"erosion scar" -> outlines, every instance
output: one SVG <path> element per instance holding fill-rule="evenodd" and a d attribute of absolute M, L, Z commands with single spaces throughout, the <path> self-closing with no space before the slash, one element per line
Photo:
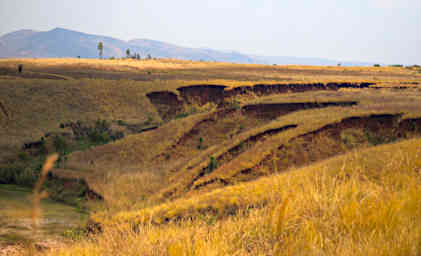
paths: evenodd
<path fill-rule="evenodd" d="M 0 109 L 9 120 L 9 115 L 6 109 L 2 103 L 0 101 Z"/>

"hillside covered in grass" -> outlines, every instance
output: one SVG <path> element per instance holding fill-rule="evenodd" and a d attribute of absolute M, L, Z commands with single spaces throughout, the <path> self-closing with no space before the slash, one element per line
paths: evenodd
<path fill-rule="evenodd" d="M 287 172 L 196 196 L 189 199 L 180 199 L 169 203 L 138 211 L 123 212 L 110 218 L 93 217 L 103 225 L 102 233 L 91 240 L 81 242 L 71 247 L 52 252 L 51 255 L 163 255 L 418 255 L 421 251 L 421 179 L 421 141 L 417 139 L 394 144 L 376 147 L 361 151 L 355 151 L 300 169 L 294 169 Z"/>
<path fill-rule="evenodd" d="M 89 223 L 65 233 L 78 240 L 72 247 L 59 250 L 62 255 L 134 255 L 136 251 L 146 255 L 324 255 L 373 254 L 416 255 L 420 252 L 419 244 L 404 241 L 419 241 L 419 166 L 421 126 L 421 73 L 416 67 L 327 67 L 242 65 L 172 60 L 160 60 L 8 59 L 0 62 L 0 183 L 28 190 L 38 181 L 43 162 L 48 155 L 57 152 L 59 157 L 44 185 L 51 199 L 90 214 Z M 389 240 L 394 242 L 389 247 L 379 246 Z M 23 72 L 16 71 L 17 64 L 23 64 Z"/>

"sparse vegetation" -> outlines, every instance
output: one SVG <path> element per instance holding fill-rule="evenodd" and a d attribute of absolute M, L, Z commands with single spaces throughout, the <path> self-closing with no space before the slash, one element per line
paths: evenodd
<path fill-rule="evenodd" d="M 129 58 L 131 57 L 131 54 L 130 49 L 127 49 L 126 52 L 126 57 Z"/>
<path fill-rule="evenodd" d="M 112 255 L 116 245 L 122 254 L 131 255 L 155 253 L 160 254 L 173 253 L 182 255 L 192 250 L 197 255 L 221 254 L 266 255 L 334 255 L 338 252 L 342 255 L 415 255 L 419 254 L 421 209 L 419 203 L 421 189 L 418 170 L 419 166 L 419 139 L 375 148 L 359 153 L 355 152 L 305 168 L 262 179 L 255 182 L 227 188 L 190 199 L 184 199 L 144 211 L 123 213 L 105 221 L 103 232 L 95 240 L 77 244 L 70 249 L 64 249 L 54 253 L 60 255 L 69 255 L 73 253 Z M 156 225 L 152 223 L 164 223 L 174 219 L 165 225 Z M 115 242 L 112 247 L 109 243 L 110 239 Z M 209 221 L 216 215 L 217 220 Z M 137 229 L 132 225 L 141 225 Z"/>
<path fill-rule="evenodd" d="M 102 59 L 104 46 L 102 42 L 99 42 L 97 48 L 99 52 L 99 56 L 101 60 Z"/>
<path fill-rule="evenodd" d="M 201 136 L 199 139 L 199 143 L 197 147 L 197 149 L 201 150 L 203 147 L 203 139 Z"/>
<path fill-rule="evenodd" d="M 65 140 L 62 136 L 58 135 L 56 137 L 55 135 L 53 142 L 55 149 L 56 152 L 60 154 L 66 154 L 70 151 L 69 144 L 68 146 Z"/>
<path fill-rule="evenodd" d="M 218 164 L 215 158 L 216 157 L 210 156 L 209 160 L 208 171 L 210 173 L 215 170 L 218 166 Z"/>
<path fill-rule="evenodd" d="M 39 253 L 54 255 L 323 255 L 419 255 L 421 216 L 418 205 L 420 191 L 420 139 L 412 139 L 421 136 L 420 79 L 411 68 L 379 67 L 336 67 L 238 65 L 222 63 L 169 60 L 135 60 L 139 54 L 134 53 L 128 58 L 109 60 L 76 59 L 38 60 L 0 60 L 0 183 L 15 184 L 30 188 L 37 182 L 47 155 L 57 151 L 58 159 L 41 187 L 49 192 L 49 199 L 75 206 L 78 213 L 91 213 L 89 226 L 60 232 L 68 243 L 55 250 Z M 18 235 L 2 236 L 4 218 L 0 218 L 0 248 L 2 239 L 23 240 Z M 25 64 L 25 72 L 17 75 L 16 66 L 19 62 Z M 86 203 L 90 198 L 104 198 L 99 200 Z"/>

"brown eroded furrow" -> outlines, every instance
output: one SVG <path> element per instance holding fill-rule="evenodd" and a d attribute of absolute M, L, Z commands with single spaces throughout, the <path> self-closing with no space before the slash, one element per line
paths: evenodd
<path fill-rule="evenodd" d="M 238 135 L 269 123 L 278 117 L 295 111 L 304 110 L 315 108 L 322 108 L 334 106 L 353 106 L 357 104 L 356 102 L 304 102 L 302 103 L 283 103 L 263 104 L 247 105 L 239 109 L 229 108 L 219 109 L 199 122 L 170 148 L 158 156 L 156 160 L 160 162 L 171 161 L 175 159 L 179 164 L 171 166 L 172 172 L 177 172 L 178 168 L 182 167 L 186 159 L 191 159 L 199 155 L 210 147 L 224 143 L 229 141 Z"/>
<path fill-rule="evenodd" d="M 203 84 L 205 85 L 196 85 L 181 87 L 176 90 L 179 91 L 180 95 L 187 104 L 191 104 L 204 105 L 209 102 L 217 104 L 219 106 L 223 104 L 224 102 L 225 90 L 226 86 L 222 85 L 209 85 Z"/>
<path fill-rule="evenodd" d="M 158 155 L 154 160 L 158 162 L 175 160 L 183 165 L 186 160 L 194 157 L 213 145 L 219 144 L 230 138 L 235 134 L 242 131 L 246 125 L 243 124 L 247 122 L 247 127 L 253 126 L 257 126 L 263 123 L 255 120 L 248 120 L 240 114 L 242 113 L 234 109 L 221 109 L 206 116 L 183 135 L 180 139 L 164 152 Z M 177 164 L 173 169 L 181 166 Z"/>
<path fill-rule="evenodd" d="M 224 96 L 227 97 L 233 97 L 244 94 L 252 93 L 258 96 L 265 96 L 273 94 L 294 93 L 304 92 L 308 91 L 327 90 L 337 90 L 343 88 L 368 88 L 375 83 L 369 83 L 363 82 L 365 83 L 308 83 L 300 84 L 302 83 L 280 84 L 257 84 L 253 86 L 241 86 L 228 90 L 226 90 Z"/>
<path fill-rule="evenodd" d="M 271 155 L 265 158 L 261 164 L 271 172 L 276 172 L 284 170 L 294 166 L 300 166 L 310 164 L 314 162 L 326 159 L 346 152 L 355 148 L 365 147 L 382 144 L 390 143 L 406 136 L 407 132 L 412 131 L 401 126 L 401 114 L 383 114 L 381 115 L 373 115 L 362 117 L 352 117 L 344 119 L 340 122 L 327 125 L 310 133 L 304 134 L 292 139 L 286 144 L 281 146 Z"/>
<path fill-rule="evenodd" d="M 341 106 L 344 107 L 348 107 L 357 105 L 357 102 L 353 101 L 345 101 L 341 102 L 310 102 L 288 103 L 275 103 L 261 104 L 247 105 L 242 108 L 243 112 L 248 116 L 252 116 L 256 118 L 272 119 L 277 117 L 283 115 L 296 111 L 303 110 L 318 108 L 335 107 Z"/>
<path fill-rule="evenodd" d="M 167 121 L 174 119 L 177 115 L 183 111 L 184 107 L 184 102 L 178 98 L 177 94 L 173 92 L 167 91 L 158 91 L 152 92 L 146 95 L 150 101 L 156 108 L 162 120 Z"/>
<path fill-rule="evenodd" d="M 171 187 L 162 192 L 163 198 L 170 198 L 187 191 L 190 190 L 194 183 L 201 178 L 213 172 L 212 166 L 210 168 L 209 157 L 207 161 L 203 159 L 194 166 L 184 166 L 184 171 L 180 174 L 184 177 L 179 177 L 178 182 Z M 248 146 L 256 144 L 262 142 L 267 138 L 275 135 L 290 129 L 296 128 L 296 125 L 289 125 L 285 126 L 274 128 L 269 129 L 251 136 L 246 137 L 244 136 L 245 139 L 241 140 L 227 148 L 227 150 L 219 155 L 215 155 L 215 161 L 219 164 L 223 163 L 232 159 L 237 155 L 247 150 Z M 223 179 L 218 180 L 222 183 L 224 183 Z"/>
<path fill-rule="evenodd" d="M 3 104 L 4 103 L 0 102 L 0 109 L 3 114 L 4 114 L 7 119 L 11 118 L 10 117 L 9 114 L 7 110 Z"/>
<path fill-rule="evenodd" d="M 179 96 L 175 92 L 165 91 L 151 92 L 146 95 L 157 110 L 162 119 L 166 121 L 177 118 L 178 114 L 185 114 L 186 106 L 202 106 L 208 103 L 214 104 L 220 108 L 224 108 L 230 105 L 229 103 L 232 102 L 235 97 L 246 94 L 253 94 L 259 96 L 265 96 L 275 94 L 294 93 L 319 90 L 337 90 L 343 88 L 367 88 L 374 84 L 370 83 L 313 83 L 303 84 L 296 83 L 292 84 L 258 84 L 251 86 L 241 86 L 230 89 L 223 85 L 195 85 L 180 87 L 177 89 Z"/>
<path fill-rule="evenodd" d="M 264 143 L 267 137 L 273 136 L 289 129 L 297 128 L 297 125 L 293 124 L 294 125 L 289 125 L 277 128 L 270 129 L 258 134 L 254 135 L 243 141 L 239 144 L 234 146 L 224 153 L 216 158 L 215 160 L 218 165 L 222 165 L 230 161 L 248 149 L 254 146 L 258 143 Z M 197 189 L 197 187 L 193 186 L 195 182 L 204 176 L 211 173 L 214 169 L 210 165 L 201 169 L 197 176 L 193 178 L 191 182 L 187 186 L 187 190 L 192 188 Z M 222 178 L 217 178 L 214 180 L 226 185 L 229 183 Z M 209 184 L 213 182 L 208 182 Z"/>
<path fill-rule="evenodd" d="M 394 142 L 398 140 L 417 136 L 421 136 L 421 118 L 400 120 L 402 115 L 398 114 L 385 114 L 381 115 L 373 115 L 361 117 L 352 117 L 343 119 L 341 122 L 327 125 L 319 129 L 296 137 L 292 139 L 287 143 L 280 146 L 270 154 L 260 161 L 256 161 L 255 167 L 242 169 L 232 170 L 232 165 L 222 166 L 200 181 L 196 181 L 192 188 L 198 190 L 215 183 L 226 185 L 255 179 L 261 176 L 286 170 L 292 167 L 298 167 L 309 164 L 335 156 L 347 152 L 356 148 L 361 148 Z M 219 180 L 224 180 L 223 184 Z"/>

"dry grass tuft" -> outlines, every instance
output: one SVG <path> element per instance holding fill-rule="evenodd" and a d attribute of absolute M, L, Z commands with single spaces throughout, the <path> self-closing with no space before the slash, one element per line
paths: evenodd
<path fill-rule="evenodd" d="M 41 217 L 41 212 L 40 201 L 48 197 L 48 192 L 42 189 L 42 185 L 43 186 L 48 174 L 51 170 L 58 159 L 58 154 L 54 154 L 49 156 L 48 156 L 42 168 L 38 182 L 35 184 L 33 194 L 32 220 L 33 239 L 36 237 L 39 226 L 39 220 Z M 35 242 L 33 241 L 28 241 L 27 250 L 27 254 L 31 256 L 35 255 L 36 251 Z"/>
<path fill-rule="evenodd" d="M 89 241 L 85 241 L 50 253 L 50 255 L 250 255 L 419 255 L 421 251 L 421 166 L 421 139 L 372 148 L 359 152 L 354 152 L 319 163 L 305 168 L 243 184 L 198 197 L 189 202 L 185 200 L 174 202 L 168 209 L 191 203 L 197 207 L 203 204 L 205 199 L 211 197 L 222 198 L 227 205 L 234 198 L 229 195 L 242 186 L 243 197 L 249 199 L 260 193 L 267 203 L 261 208 L 242 207 L 237 209 L 234 215 L 229 214 L 217 219 L 213 213 L 196 215 L 192 220 L 177 221 L 162 225 L 155 225 L 150 222 L 135 226 L 127 221 L 104 226 L 104 233 Z M 183 216 L 192 216 L 190 211 L 182 211 Z M 159 215 L 164 213 L 156 210 L 154 214 Z M 214 205 L 223 203 L 215 200 Z"/>
<path fill-rule="evenodd" d="M 155 130 L 136 135 L 130 135 L 119 141 L 87 150 L 73 153 L 60 174 L 87 178 L 90 186 L 106 198 L 100 212 L 92 214 L 92 219 L 102 225 L 104 233 L 50 253 L 52 255 L 356 255 L 419 255 L 421 250 L 420 170 L 421 166 L 420 139 L 354 152 L 303 168 L 245 183 L 240 182 L 273 172 L 258 163 L 292 139 L 348 117 L 387 113 L 392 114 L 403 113 L 402 118 L 419 118 L 421 114 L 419 107 L 421 76 L 408 69 L 399 68 L 322 67 L 243 65 L 166 60 L 135 61 L 131 60 L 94 60 L 64 59 L 28 60 L 0 60 L 0 67 L 4 75 L 0 79 L 0 148 L 18 153 L 24 143 L 38 140 L 48 132 L 63 132 L 58 126 L 64 122 L 80 120 L 89 121 L 100 119 L 129 124 L 139 124 L 148 120 L 161 121 L 157 109 L 145 95 L 155 91 L 170 91 L 181 97 L 177 87 L 203 84 L 226 85 L 228 90 L 235 87 L 259 84 L 297 84 L 321 82 L 376 82 L 381 89 L 322 91 L 287 93 L 262 97 L 253 93 L 242 95 L 232 101 L 240 106 L 244 104 L 299 102 L 357 101 L 359 105 L 348 108 L 337 107 L 321 110 L 304 110 L 266 121 L 250 125 L 250 118 L 245 118 L 244 124 L 232 118 L 204 123 L 215 111 L 215 105 L 185 106 L 190 116 L 169 122 Z M 35 231 L 37 220 L 40 216 L 39 201 L 47 195 L 40 189 L 54 160 L 53 156 L 44 165 L 43 174 L 34 191 L 35 196 L 33 218 Z M 262 137 L 254 143 L 251 139 L 267 131 L 294 124 L 298 125 L 293 129 Z M 328 138 L 314 138 L 314 145 L 322 145 L 320 152 L 332 150 Z M 221 162 L 217 169 L 201 174 L 209 165 L 210 156 Z M 26 73 L 23 77 L 10 71 L 20 62 L 24 63 Z M 274 170 L 296 165 L 277 161 L 275 154 L 272 160 Z M 244 126 L 236 135 L 227 131 L 235 125 Z M 214 180 L 223 182 L 200 189 L 195 188 Z M 178 199 L 173 201 L 165 200 L 168 190 Z M 244 143 L 244 150 L 231 150 Z M 346 134 L 351 139 L 360 135 Z"/>

